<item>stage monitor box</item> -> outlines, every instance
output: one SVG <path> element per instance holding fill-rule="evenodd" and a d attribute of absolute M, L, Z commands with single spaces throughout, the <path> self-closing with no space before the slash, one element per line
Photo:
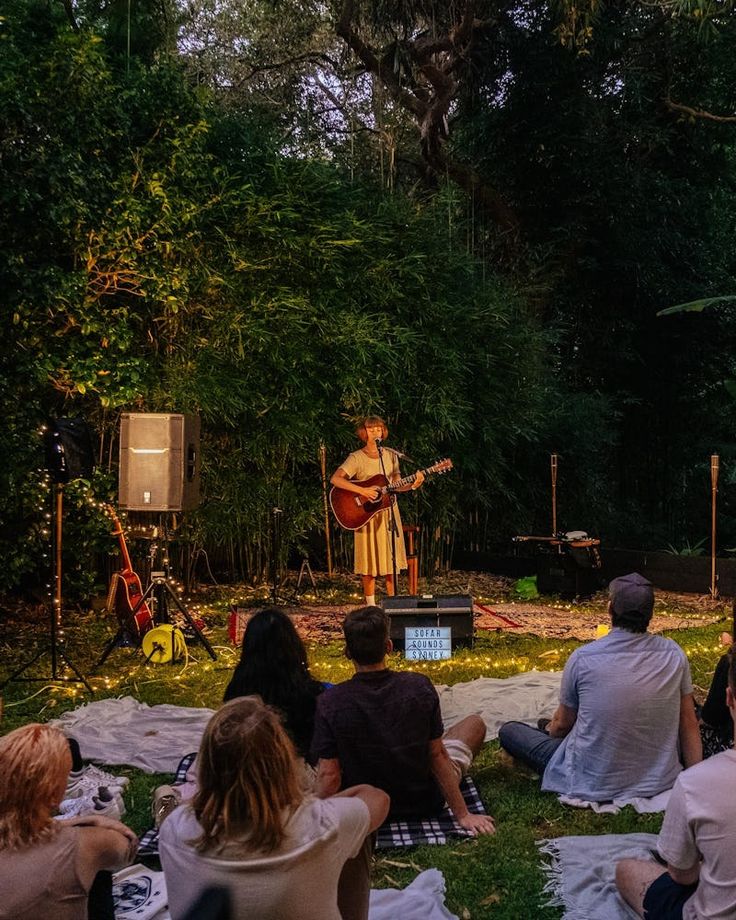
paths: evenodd
<path fill-rule="evenodd" d="M 389 617 L 390 625 L 390 634 L 394 647 L 398 651 L 405 652 L 405 628 L 410 627 L 430 628 L 428 627 L 451 628 L 451 646 L 453 651 L 459 647 L 473 647 L 473 598 L 466 595 L 449 595 L 445 596 L 422 595 L 418 596 L 405 596 L 385 597 L 383 607 Z"/>
<path fill-rule="evenodd" d="M 199 417 L 192 415 L 156 413 L 123 413 L 121 417 L 120 439 L 119 502 L 121 508 L 136 511 L 186 511 L 197 507 L 199 503 L 200 469 L 199 443 L 200 431 Z"/>

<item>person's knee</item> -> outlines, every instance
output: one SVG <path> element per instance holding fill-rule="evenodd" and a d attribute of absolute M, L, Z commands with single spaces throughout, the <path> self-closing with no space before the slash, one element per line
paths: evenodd
<path fill-rule="evenodd" d="M 509 750 L 509 746 L 514 727 L 519 723 L 513 722 L 506 722 L 501 725 L 498 731 L 498 738 L 501 745 L 504 749 Z"/>
<path fill-rule="evenodd" d="M 615 882 L 618 889 L 620 890 L 627 884 L 631 869 L 630 864 L 635 860 L 627 859 L 623 859 L 618 862 L 615 867 Z"/>
<path fill-rule="evenodd" d="M 476 714 L 471 714 L 465 718 L 461 724 L 462 728 L 461 739 L 472 749 L 474 756 L 479 752 L 485 740 L 486 730 L 486 725 L 482 718 Z"/>

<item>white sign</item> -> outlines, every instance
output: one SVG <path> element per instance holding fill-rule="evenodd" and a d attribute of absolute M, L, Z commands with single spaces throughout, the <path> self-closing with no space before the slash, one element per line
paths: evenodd
<path fill-rule="evenodd" d="M 405 658 L 411 660 L 439 660 L 452 658 L 452 627 L 426 626 L 405 627 Z"/>

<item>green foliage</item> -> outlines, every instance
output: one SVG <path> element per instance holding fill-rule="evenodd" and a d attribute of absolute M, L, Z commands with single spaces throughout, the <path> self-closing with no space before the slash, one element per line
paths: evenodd
<path fill-rule="evenodd" d="M 672 555 L 681 556 L 696 557 L 704 555 L 707 542 L 707 538 L 702 538 L 693 544 L 688 541 L 678 548 L 672 544 L 667 544 L 667 552 Z"/>
<path fill-rule="evenodd" d="M 0 277 L 9 293 L 14 351 L 7 373 L 26 380 L 35 414 L 84 412 L 108 440 L 120 409 L 199 411 L 204 423 L 204 506 L 188 525 L 190 538 L 211 549 L 229 573 L 252 578 L 262 575 L 270 552 L 271 508 L 284 508 L 283 552 L 306 543 L 322 518 L 318 449 L 325 443 L 331 472 L 353 445 L 352 422 L 363 413 L 380 410 L 421 464 L 452 454 L 463 479 L 439 484 L 408 513 L 422 518 L 436 538 L 426 546 L 428 565 L 441 555 L 446 536 L 465 513 L 498 497 L 510 507 L 515 497 L 512 451 L 533 441 L 543 410 L 544 334 L 518 294 L 466 251 L 460 200 L 448 190 L 429 202 L 382 194 L 370 182 L 353 180 L 328 163 L 280 156 L 251 119 L 204 106 L 171 63 L 144 67 L 134 59 L 123 74 L 96 35 L 51 26 L 32 43 L 24 43 L 30 25 L 18 16 L 7 34 L 15 56 L 3 85 L 16 125 L 3 162 L 6 247 L 0 255 Z M 70 541 L 96 540 L 93 525 L 69 536 Z M 11 517 L 13 530 L 28 529 L 16 510 Z M 458 214 L 448 228 L 447 212 Z"/>
<path fill-rule="evenodd" d="M 536 576 L 529 576 L 517 580 L 514 586 L 514 591 L 521 599 L 535 599 L 539 597 L 539 594 L 537 588 Z"/>
<path fill-rule="evenodd" d="M 736 295 L 723 295 L 723 296 L 699 299 L 685 303 L 672 306 L 659 311 L 657 316 L 665 316 L 687 312 L 700 312 L 711 307 L 733 302 L 736 301 Z"/>

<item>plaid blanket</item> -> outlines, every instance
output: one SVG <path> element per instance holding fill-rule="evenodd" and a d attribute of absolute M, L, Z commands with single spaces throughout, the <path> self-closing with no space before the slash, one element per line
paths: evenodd
<path fill-rule="evenodd" d="M 431 819 L 386 822 L 377 831 L 376 849 L 429 844 L 444 844 L 452 837 L 470 837 L 470 833 L 458 825 L 447 806 L 442 813 Z M 476 814 L 487 814 L 477 789 L 471 778 L 466 776 L 463 780 L 460 787 L 469 811 Z M 158 854 L 158 829 L 153 827 L 141 837 L 139 845 L 139 856 L 154 856 Z M 185 756 L 180 762 L 172 786 L 180 785 L 186 781 L 187 772 L 197 753 L 192 753 Z"/>
<path fill-rule="evenodd" d="M 444 844 L 452 837 L 468 837 L 473 836 L 457 823 L 447 806 L 439 815 L 430 819 L 386 822 L 377 830 L 376 849 L 426 844 Z M 466 776 L 462 782 L 460 788 L 469 811 L 476 814 L 487 814 L 477 789 L 470 777 Z"/>

